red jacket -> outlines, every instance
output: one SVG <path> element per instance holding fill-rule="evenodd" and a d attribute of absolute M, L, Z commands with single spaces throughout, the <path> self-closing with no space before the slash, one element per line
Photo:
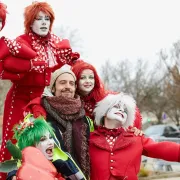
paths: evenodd
<path fill-rule="evenodd" d="M 24 120 L 23 109 L 29 102 L 35 98 L 39 97 L 43 94 L 44 87 L 49 85 L 51 76 L 51 72 L 62 66 L 63 64 L 70 63 L 78 57 L 79 53 L 72 53 L 72 50 L 67 40 L 63 40 L 59 38 L 52 34 L 45 37 L 41 37 L 31 33 L 19 36 L 14 42 L 5 38 L 0 38 L 0 79 L 7 79 L 13 82 L 12 86 L 8 93 L 6 97 L 4 108 L 3 123 L 2 144 L 0 154 L 0 163 L 11 158 L 11 156 L 6 147 L 7 140 L 13 140 L 13 133 L 12 129 L 14 125 L 19 123 L 23 118 Z M 5 177 L 3 174 L 3 180 Z M 2 176 L 1 172 L 0 176 Z"/>
<path fill-rule="evenodd" d="M 111 152 L 109 145 L 106 140 L 105 135 L 95 130 L 90 137 L 90 147 L 91 169 L 91 180 L 138 180 L 137 175 L 140 169 L 141 157 L 143 155 L 150 157 L 162 159 L 169 161 L 175 161 L 180 162 L 180 145 L 172 142 L 162 142 L 158 143 L 149 138 L 142 136 L 136 136 L 132 133 L 125 132 L 121 133 L 116 142 Z"/>
<path fill-rule="evenodd" d="M 49 35 L 47 39 L 40 38 L 31 32 L 29 35 L 25 34 L 18 37 L 14 46 L 9 46 L 10 52 L 15 55 L 10 55 L 5 58 L 3 63 L 4 73 L 4 78 L 2 75 L 2 79 L 8 79 L 14 81 L 18 80 L 16 83 L 23 86 L 48 86 L 50 82 L 51 72 L 59 68 L 64 64 L 70 64 L 73 62 L 73 58 L 76 59 L 76 57 L 73 57 L 79 54 L 73 53 L 68 40 L 61 40 L 53 34 Z M 47 53 L 50 49 L 51 52 L 49 56 L 55 61 L 50 66 L 49 60 L 48 53 Z M 24 57 L 31 47 L 34 52 L 29 52 L 29 57 Z M 38 70 L 33 70 L 41 67 L 39 66 L 43 67 L 43 71 L 39 72 Z M 19 50 L 22 55 L 22 51 L 24 52 L 23 56 L 19 57 Z M 36 57 L 37 60 L 31 61 L 32 57 Z M 23 44 L 23 47 L 19 48 L 18 44 L 19 42 L 21 47 Z M 8 41 L 7 44 L 11 44 Z M 8 75 L 11 73 L 13 75 Z M 43 52 L 46 51 L 46 54 Z M 37 54 L 34 54 L 35 51 Z"/>

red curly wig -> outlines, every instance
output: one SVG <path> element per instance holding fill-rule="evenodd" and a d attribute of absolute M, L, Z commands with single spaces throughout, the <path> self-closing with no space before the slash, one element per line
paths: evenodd
<path fill-rule="evenodd" d="M 51 23 L 50 26 L 50 31 L 52 30 L 52 26 L 55 18 L 54 12 L 49 4 L 45 2 L 33 2 L 33 3 L 25 8 L 24 15 L 24 21 L 25 33 L 27 34 L 29 33 L 31 29 L 31 24 L 32 26 L 34 19 L 39 15 L 37 14 L 41 11 L 48 15 L 50 18 Z"/>
<path fill-rule="evenodd" d="M 89 69 L 93 71 L 95 80 L 95 85 L 93 89 L 89 95 L 87 95 L 92 97 L 95 101 L 96 102 L 100 101 L 101 100 L 105 97 L 106 94 L 103 83 L 101 82 L 100 77 L 99 77 L 95 68 L 95 67 L 88 63 L 83 61 L 84 60 L 79 60 L 72 66 L 72 70 L 76 76 L 77 80 L 77 93 L 79 94 L 80 91 L 78 86 L 82 71 L 86 69 Z"/>
<path fill-rule="evenodd" d="M 0 17 L 2 20 L 2 28 L 0 30 L 2 30 L 5 24 L 7 11 L 6 9 L 7 7 L 4 3 L 0 2 Z"/>

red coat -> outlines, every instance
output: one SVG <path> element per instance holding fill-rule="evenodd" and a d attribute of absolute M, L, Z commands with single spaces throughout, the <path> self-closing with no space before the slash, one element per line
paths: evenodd
<path fill-rule="evenodd" d="M 136 136 L 132 133 L 125 132 L 121 133 L 119 137 L 118 137 L 112 150 L 111 151 L 109 145 L 105 139 L 105 135 L 95 130 L 90 137 L 90 146 L 91 170 L 91 180 L 138 180 L 137 175 L 140 169 L 141 157 L 143 155 L 150 157 L 162 159 L 169 161 L 175 161 L 180 162 L 180 145 L 172 142 L 162 142 L 158 143 L 149 138 L 142 136 Z"/>
<path fill-rule="evenodd" d="M 4 57 L 4 60 L 0 62 L 0 79 L 7 79 L 12 80 L 13 84 L 6 97 L 4 109 L 3 124 L 2 143 L 0 155 L 0 162 L 10 159 L 11 156 L 5 146 L 8 139 L 12 139 L 13 134 L 12 129 L 14 125 L 24 118 L 23 113 L 23 109 L 33 98 L 40 97 L 44 89 L 44 87 L 49 85 L 52 72 L 66 63 L 70 63 L 73 59 L 73 54 L 69 44 L 65 41 L 61 40 L 54 35 L 49 35 L 47 39 L 42 39 L 34 34 L 30 33 L 29 35 L 25 34 L 17 38 L 17 39 L 13 46 L 10 42 L 6 42 L 13 56 L 9 55 L 5 57 L 5 53 L 0 52 L 0 57 Z M 1 48 L 1 44 L 5 45 L 0 42 L 0 50 Z M 26 56 L 29 52 L 29 58 Z M 17 43 L 20 42 L 20 45 Z M 48 60 L 51 59 L 51 61 Z"/>

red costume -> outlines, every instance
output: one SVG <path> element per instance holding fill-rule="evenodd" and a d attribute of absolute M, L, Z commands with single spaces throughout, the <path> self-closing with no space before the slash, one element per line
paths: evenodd
<path fill-rule="evenodd" d="M 72 67 L 72 71 L 73 71 L 77 78 L 77 94 L 79 94 L 81 98 L 84 103 L 84 107 L 86 112 L 86 115 L 90 117 L 92 119 L 94 119 L 93 114 L 92 114 L 96 104 L 98 102 L 108 95 L 109 94 L 116 94 L 116 92 L 108 91 L 105 90 L 104 86 L 97 73 L 96 69 L 92 65 L 81 60 L 78 60 Z M 89 69 L 93 71 L 94 72 L 95 84 L 94 88 L 90 93 L 90 94 L 86 96 L 82 96 L 78 87 L 78 86 L 82 71 L 86 69 Z M 138 108 L 136 108 L 136 115 L 134 125 L 136 128 L 141 129 L 142 127 L 142 118 L 140 114 L 140 112 Z"/>
<path fill-rule="evenodd" d="M 150 157 L 162 159 L 169 161 L 175 161 L 180 162 L 180 145 L 172 142 L 162 142 L 158 143 L 149 138 L 142 136 L 136 136 L 132 133 L 126 132 L 123 129 L 120 134 L 116 140 L 113 148 L 111 149 L 107 141 L 106 142 L 106 137 L 105 132 L 97 130 L 91 134 L 90 139 L 90 146 L 91 168 L 91 180 L 138 180 L 137 175 L 139 171 L 141 160 L 141 156 L 144 155 Z"/>
<path fill-rule="evenodd" d="M 36 17 L 39 10 L 43 11 L 50 16 L 51 21 L 50 32 L 54 19 L 54 15 L 52 10 L 48 4 L 43 2 L 36 2 L 25 9 L 25 34 L 20 36 L 14 41 L 10 41 L 2 38 L 0 42 L 0 49 L 4 49 L 0 53 L 0 59 L 4 59 L 0 63 L 0 75 L 1 79 L 7 79 L 11 80 L 13 84 L 7 95 L 5 102 L 3 121 L 3 126 L 2 143 L 0 155 L 0 161 L 8 160 L 10 156 L 5 146 L 8 139 L 12 139 L 13 134 L 12 129 L 14 125 L 24 118 L 23 113 L 23 107 L 29 103 L 33 98 L 40 97 L 44 89 L 44 87 L 49 85 L 52 72 L 66 63 L 70 64 L 79 57 L 79 53 L 73 53 L 68 40 L 63 40 L 59 38 L 53 34 L 49 33 L 44 37 L 38 35 L 32 32 L 30 28 L 33 21 Z M 12 55 L 9 55 L 8 49 L 10 51 Z"/>
<path fill-rule="evenodd" d="M 134 118 L 136 111 L 136 105 L 135 101 L 132 97 L 122 93 L 119 94 L 111 94 L 107 96 L 101 101 L 97 105 L 94 111 L 95 115 L 95 119 L 94 120 L 98 127 L 95 131 L 91 133 L 89 143 L 91 177 L 89 178 L 92 180 L 138 180 L 137 175 L 140 169 L 141 157 L 143 155 L 154 158 L 165 159 L 163 160 L 180 162 L 180 145 L 176 143 L 172 142 L 155 142 L 150 138 L 143 136 L 135 136 L 132 132 L 128 132 L 126 129 L 134 123 Z"/>

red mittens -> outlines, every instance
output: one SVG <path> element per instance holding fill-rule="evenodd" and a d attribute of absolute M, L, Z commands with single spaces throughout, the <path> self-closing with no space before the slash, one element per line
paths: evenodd
<path fill-rule="evenodd" d="M 40 117 L 38 116 L 43 116 L 46 120 L 46 111 L 44 109 L 41 105 L 35 105 L 33 106 L 32 107 L 32 113 L 35 118 Z"/>
<path fill-rule="evenodd" d="M 34 99 L 26 105 L 23 109 L 25 113 L 29 113 L 34 114 L 32 115 L 36 118 L 40 116 L 43 116 L 46 120 L 46 112 L 44 108 L 42 107 L 40 101 L 41 103 L 41 99 L 42 98 L 38 97 Z"/>

